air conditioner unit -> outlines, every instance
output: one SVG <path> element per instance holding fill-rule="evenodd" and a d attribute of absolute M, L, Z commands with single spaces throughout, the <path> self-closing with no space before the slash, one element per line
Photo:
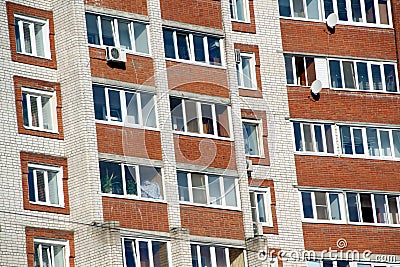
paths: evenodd
<path fill-rule="evenodd" d="M 121 49 L 122 48 L 112 47 L 107 47 L 106 50 L 106 59 L 107 61 L 116 62 L 126 62 L 126 52 Z"/>
<path fill-rule="evenodd" d="M 234 53 L 235 51 L 235 61 L 238 65 L 241 61 L 241 54 L 239 49 L 235 49 Z"/>
<path fill-rule="evenodd" d="M 262 223 L 257 222 L 253 222 L 253 228 L 255 237 L 256 236 L 262 236 L 263 234 L 263 227 Z"/>
<path fill-rule="evenodd" d="M 246 168 L 248 172 L 252 172 L 253 171 L 253 167 L 252 160 L 246 160 Z"/>

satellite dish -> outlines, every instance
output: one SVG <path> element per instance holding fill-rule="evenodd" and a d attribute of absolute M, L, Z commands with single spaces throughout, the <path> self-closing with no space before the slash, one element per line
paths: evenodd
<path fill-rule="evenodd" d="M 327 26 L 332 29 L 335 27 L 338 21 L 338 16 L 334 13 L 332 13 L 327 17 L 326 22 Z"/>
<path fill-rule="evenodd" d="M 322 89 L 322 82 L 319 80 L 315 80 L 312 84 L 310 88 L 312 93 L 315 95 L 318 95 Z"/>

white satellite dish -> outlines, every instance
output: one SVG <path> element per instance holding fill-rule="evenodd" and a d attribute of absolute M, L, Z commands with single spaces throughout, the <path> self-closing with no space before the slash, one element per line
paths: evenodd
<path fill-rule="evenodd" d="M 334 13 L 332 13 L 327 17 L 326 22 L 327 26 L 332 29 L 335 27 L 338 21 L 338 16 Z"/>
<path fill-rule="evenodd" d="M 322 82 L 319 80 L 315 80 L 312 84 L 310 88 L 312 93 L 315 95 L 317 95 L 321 92 L 322 88 Z"/>

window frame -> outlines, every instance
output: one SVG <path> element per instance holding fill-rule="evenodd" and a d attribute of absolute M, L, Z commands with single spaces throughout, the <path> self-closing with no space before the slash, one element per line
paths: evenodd
<path fill-rule="evenodd" d="M 17 54 L 21 54 L 35 57 L 47 59 L 51 60 L 50 42 L 50 38 L 49 19 L 45 19 L 33 17 L 18 13 L 14 13 L 14 22 L 16 25 L 15 29 L 16 31 L 18 26 L 18 35 L 20 36 L 20 40 L 21 52 L 16 51 Z M 42 25 L 43 42 L 44 56 L 37 55 L 36 40 L 34 29 L 34 25 L 37 24 Z M 28 23 L 29 25 L 30 36 L 32 51 L 31 53 L 26 52 L 24 38 L 23 23 Z M 17 36 L 17 33 L 14 34 Z M 17 39 L 16 42 L 17 44 Z"/>
<path fill-rule="evenodd" d="M 314 190 L 316 191 L 306 190 L 299 190 L 299 200 L 301 204 L 301 216 L 303 222 L 314 223 L 318 223 L 341 224 L 347 224 L 347 208 L 346 204 L 347 199 L 345 197 L 343 192 L 339 192 L 331 190 L 326 191 Z M 327 206 L 328 215 L 328 219 L 318 219 L 317 214 L 317 209 L 315 197 L 315 192 L 320 193 L 325 193 L 325 198 Z M 341 220 L 336 220 L 332 219 L 331 208 L 329 198 L 330 194 L 337 194 L 339 202 L 339 209 L 341 216 Z M 302 192 L 307 193 L 311 193 L 311 202 L 313 214 L 313 218 L 305 218 L 304 213 L 304 205 L 302 199 Z"/>
<path fill-rule="evenodd" d="M 25 129 L 53 133 L 59 134 L 58 133 L 57 107 L 57 100 L 56 91 L 48 91 L 26 87 L 21 87 L 22 97 L 25 93 L 26 97 L 26 101 L 28 116 L 28 122 L 31 126 L 26 126 L 23 120 L 23 125 Z M 44 127 L 43 116 L 42 97 L 47 97 L 50 99 L 51 111 L 52 130 L 46 129 Z M 31 102 L 30 100 L 31 96 L 37 97 L 38 119 L 39 127 L 32 126 L 32 117 Z M 22 114 L 24 121 L 24 114 Z"/>
<path fill-rule="evenodd" d="M 175 61 L 185 63 L 189 63 L 204 66 L 218 68 L 226 68 L 225 56 L 224 51 L 224 41 L 223 37 L 199 32 L 192 32 L 187 30 L 165 27 L 163 27 L 163 30 L 172 31 L 173 35 L 172 39 L 173 43 L 175 58 L 170 58 L 165 55 L 165 46 L 164 49 L 165 60 Z M 208 38 L 214 38 L 219 40 L 219 44 L 221 60 L 220 65 L 210 63 L 209 55 Z M 186 38 L 189 59 L 181 59 L 179 58 L 177 34 L 187 35 L 187 40 Z M 194 35 L 203 37 L 203 47 L 205 62 L 195 60 Z"/>
<path fill-rule="evenodd" d="M 211 266 L 209 267 L 217 267 L 216 250 L 216 248 L 220 248 L 224 249 L 224 253 L 226 264 L 226 266 L 231 266 L 230 258 L 229 253 L 229 249 L 238 249 L 242 250 L 243 255 L 244 267 L 248 267 L 246 251 L 245 248 L 240 247 L 228 246 L 222 246 L 208 245 L 196 242 L 191 242 L 190 244 L 190 248 L 192 251 L 192 246 L 195 246 L 196 250 L 196 254 L 197 258 L 198 266 L 203 266 L 201 263 L 201 258 L 202 260 L 201 253 L 201 247 L 208 247 L 209 249 L 211 262 Z M 191 255 L 191 259 L 193 262 L 193 258 Z"/>
<path fill-rule="evenodd" d="M 242 118 L 242 126 L 243 128 L 243 124 L 249 124 L 256 125 L 257 137 L 257 144 L 259 153 L 256 155 L 247 154 L 245 148 L 245 153 L 246 157 L 258 158 L 262 158 L 265 157 L 263 139 L 263 123 L 261 119 L 254 119 Z M 243 138 L 245 141 L 245 147 L 246 145 L 246 139 L 244 135 Z"/>
<path fill-rule="evenodd" d="M 285 63 L 286 84 L 289 86 L 310 87 L 315 80 L 313 81 L 309 81 L 308 73 L 307 68 L 307 60 L 305 59 L 309 58 L 313 60 L 314 64 L 314 70 L 317 80 L 317 70 L 315 67 L 315 57 L 313 56 L 304 55 L 288 54 L 284 54 L 284 58 L 288 58 L 292 59 L 291 60 L 292 74 L 291 72 L 294 82 L 295 83 L 288 83 L 287 78 L 287 71 L 286 60 L 284 59 Z M 297 70 L 296 63 L 296 58 L 302 58 L 302 59 L 304 63 L 304 69 L 306 85 L 300 85 L 302 84 L 298 82 Z"/>
<path fill-rule="evenodd" d="M 33 174 L 34 192 L 36 201 L 31 201 L 29 196 L 29 201 L 31 204 L 47 206 L 52 207 L 65 208 L 63 185 L 63 167 L 59 166 L 55 166 L 45 165 L 37 163 L 28 163 L 28 169 L 34 169 Z M 49 193 L 50 195 L 49 189 L 48 172 L 50 171 L 57 172 L 56 176 L 57 182 L 57 186 L 58 200 L 59 204 L 51 204 L 49 198 Z M 37 176 L 35 171 L 39 170 L 45 171 L 44 180 L 45 184 L 44 185 L 46 200 L 45 202 L 39 201 L 38 194 Z M 28 183 L 28 192 L 29 190 L 29 181 Z"/>
<path fill-rule="evenodd" d="M 92 12 L 85 12 L 85 20 L 87 14 L 96 16 L 96 24 L 99 35 L 99 44 L 91 44 L 87 39 L 88 46 L 93 47 L 99 47 L 104 49 L 109 46 L 104 44 L 102 30 L 103 32 L 101 21 L 103 17 L 111 20 L 111 25 L 114 43 L 113 47 L 117 47 L 130 54 L 137 54 L 141 56 L 146 56 L 148 57 L 152 55 L 151 51 L 151 47 L 149 34 L 149 23 L 144 21 L 137 20 L 129 18 L 121 17 L 107 14 Z M 136 50 L 137 45 L 136 44 L 134 25 L 134 23 L 137 23 L 145 25 L 146 29 L 148 53 L 140 52 Z M 132 49 L 122 48 L 120 44 L 119 31 L 119 20 L 129 22 L 128 30 L 129 28 L 129 38 Z M 86 22 L 85 23 L 85 27 L 87 27 Z"/>
<path fill-rule="evenodd" d="M 98 84 L 92 84 L 92 90 L 96 90 L 95 88 L 101 87 L 104 91 L 105 102 L 106 108 L 106 115 L 107 120 L 95 119 L 95 123 L 99 123 L 113 125 L 135 128 L 139 128 L 153 130 L 159 130 L 158 114 L 157 110 L 158 108 L 156 102 L 156 95 L 154 92 L 146 91 L 133 90 L 125 88 L 119 88 L 111 86 L 104 85 Z M 155 121 L 156 127 L 153 127 L 144 125 L 143 114 L 143 108 L 141 102 L 141 93 L 152 95 L 153 99 L 154 106 Z M 111 119 L 110 108 L 109 90 L 115 91 L 119 91 L 119 96 L 121 112 L 121 121 L 113 120 Z M 127 93 L 136 95 L 136 103 L 138 114 L 138 124 L 128 122 L 127 119 L 126 94 Z M 95 106 L 95 102 L 93 98 L 93 103 Z M 93 95 L 94 98 L 94 92 Z"/>
<path fill-rule="evenodd" d="M 400 93 L 398 71 L 397 64 L 393 62 L 387 61 L 379 61 L 359 60 L 336 58 L 327 58 L 327 63 L 329 84 L 329 88 L 333 90 L 347 90 L 360 92 L 379 93 L 383 93 L 398 94 Z M 358 78 L 359 78 L 358 74 L 357 63 L 363 63 L 367 64 L 368 82 L 370 86 L 370 90 L 364 90 L 359 88 Z M 352 62 L 354 70 L 354 74 L 353 79 L 355 84 L 355 88 L 346 88 L 343 67 L 343 61 L 348 62 Z M 330 65 L 330 61 L 338 61 L 340 65 L 340 72 L 342 84 L 342 87 L 332 87 L 332 81 Z M 390 65 L 394 67 L 394 71 L 396 87 L 397 91 L 387 91 L 387 86 L 385 73 L 384 68 L 385 65 Z M 382 90 L 377 90 L 373 89 L 373 84 L 372 65 L 379 65 L 380 69 L 381 78 L 382 86 Z"/>
<path fill-rule="evenodd" d="M 253 219 L 253 223 L 261 223 L 263 227 L 264 226 L 269 227 L 273 227 L 273 222 L 272 211 L 271 204 L 272 206 L 271 195 L 271 189 L 270 187 L 266 188 L 260 187 L 249 187 L 249 191 L 250 195 L 253 194 L 255 195 L 255 199 L 256 203 L 255 208 L 256 209 L 257 221 L 254 221 L 254 217 Z M 260 222 L 259 219 L 260 215 L 259 211 L 259 207 L 257 201 L 257 195 L 263 195 L 264 205 L 264 212 L 266 216 L 266 222 Z M 251 203 L 251 207 L 253 210 L 253 203 Z M 251 199 L 251 195 L 250 198 L 250 202 L 252 202 Z"/>
<path fill-rule="evenodd" d="M 126 258 L 125 241 L 130 241 L 132 245 L 133 248 L 135 248 L 135 253 L 134 253 L 136 257 L 134 257 L 136 266 L 141 266 L 140 263 L 140 259 L 139 242 L 146 242 L 148 247 L 149 259 L 149 263 L 150 267 L 156 267 L 158 266 L 154 266 L 154 257 L 153 253 L 152 244 L 154 242 L 161 242 L 166 243 L 167 247 L 168 267 L 172 267 L 172 254 L 171 245 L 170 241 L 164 240 L 160 240 L 141 238 L 132 237 L 128 237 L 122 236 L 124 237 L 121 237 L 122 248 L 123 266 L 125 267 L 127 266 L 126 262 Z"/>
<path fill-rule="evenodd" d="M 165 181 L 163 170 L 163 168 L 154 166 L 139 164 L 119 162 L 106 159 L 99 159 L 99 165 L 101 161 L 102 162 L 116 164 L 120 166 L 121 170 L 121 174 L 122 188 L 123 194 L 105 193 L 100 189 L 101 193 L 103 196 L 119 198 L 130 199 L 157 202 L 166 202 L 165 195 Z M 161 180 L 162 186 L 162 191 L 160 188 L 161 197 L 157 199 L 158 198 L 150 198 L 142 197 L 141 187 L 140 166 L 145 167 L 152 167 L 156 169 L 160 169 Z M 137 187 L 137 194 L 127 194 L 127 187 L 125 171 L 125 167 L 135 167 L 135 179 Z M 101 185 L 101 172 L 100 174 L 100 187 Z"/>
<path fill-rule="evenodd" d="M 236 4 L 237 0 L 231 0 L 230 6 L 231 10 L 231 21 L 235 22 L 244 23 L 251 23 L 250 20 L 250 14 L 249 1 L 247 0 L 243 0 L 243 11 L 245 18 L 246 19 L 242 20 L 238 19 L 237 12 L 237 6 Z M 233 18 L 232 16 L 233 14 Z"/>
<path fill-rule="evenodd" d="M 244 52 L 240 51 L 240 59 L 241 59 L 239 63 L 236 63 L 236 67 L 238 79 L 238 85 L 239 89 L 253 90 L 257 90 L 258 88 L 257 84 L 256 67 L 255 53 L 248 52 Z M 242 62 L 243 62 L 243 58 L 248 59 L 249 59 L 250 66 L 251 80 L 251 87 L 246 87 L 243 82 L 244 78 Z"/>
<path fill-rule="evenodd" d="M 44 244 L 50 246 L 51 246 L 52 255 L 51 259 L 53 264 L 54 263 L 54 246 L 61 246 L 63 247 L 64 257 L 64 266 L 62 267 L 68 267 L 70 266 L 69 262 L 70 254 L 69 240 L 65 240 L 47 239 L 38 237 L 34 237 L 33 241 L 33 245 L 38 244 L 40 247 Z M 39 261 L 40 261 L 38 265 L 43 266 L 42 260 L 41 253 L 42 250 L 40 249 Z M 37 251 L 34 251 L 34 255 L 35 253 Z M 51 264 L 52 267 L 54 265 L 52 264 Z"/>
<path fill-rule="evenodd" d="M 201 173 L 183 170 L 177 170 L 177 180 L 178 178 L 178 172 L 186 174 L 186 180 L 188 188 L 189 201 L 179 199 L 182 197 L 178 194 L 179 201 L 181 204 L 185 204 L 197 206 L 203 206 L 215 208 L 235 210 L 241 210 L 241 204 L 239 188 L 239 181 L 238 177 L 226 176 L 221 175 L 217 174 L 205 173 Z M 204 183 L 206 198 L 206 204 L 194 202 L 192 180 L 192 174 L 200 175 L 204 176 Z M 219 180 L 219 185 L 221 201 L 221 205 L 215 204 L 211 204 L 210 197 L 209 176 L 218 176 Z M 234 179 L 234 189 L 236 200 L 237 206 L 230 206 L 226 205 L 226 200 L 225 195 L 228 193 L 225 191 L 224 178 Z"/>

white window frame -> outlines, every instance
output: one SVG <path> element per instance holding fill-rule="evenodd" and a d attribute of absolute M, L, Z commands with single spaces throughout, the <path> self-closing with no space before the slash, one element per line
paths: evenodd
<path fill-rule="evenodd" d="M 181 170 L 178 170 L 178 172 L 185 173 L 188 185 L 189 201 L 180 200 L 181 203 L 199 206 L 205 206 L 217 208 L 229 209 L 236 210 L 240 210 L 241 205 L 240 202 L 239 186 L 239 182 L 237 177 L 228 176 L 225 178 L 234 179 L 234 186 L 236 198 L 237 206 L 226 206 L 225 194 L 224 181 L 225 176 L 215 174 L 195 173 L 196 174 L 205 176 L 204 177 L 206 193 L 206 204 L 198 203 L 194 202 L 193 197 L 192 174 L 193 172 Z M 210 198 L 210 194 L 208 177 L 209 175 L 214 176 L 218 176 L 219 180 L 221 200 L 221 205 L 215 204 L 211 204 Z"/>
<path fill-rule="evenodd" d="M 273 227 L 273 222 L 271 204 L 271 191 L 270 187 L 266 188 L 260 187 L 249 187 L 249 190 L 250 194 L 254 194 L 255 196 L 256 205 L 255 205 L 257 217 L 257 221 L 252 221 L 255 223 L 260 223 L 264 226 L 271 227 Z M 257 195 L 263 195 L 265 211 L 264 212 L 266 216 L 266 222 L 259 222 L 259 207 L 257 201 Z"/>
<path fill-rule="evenodd" d="M 24 125 L 25 128 L 28 129 L 53 133 L 58 133 L 57 110 L 56 112 L 57 104 L 56 93 L 54 90 L 53 92 L 35 89 L 24 87 L 22 87 L 22 94 L 26 94 L 26 103 L 27 107 L 28 119 L 29 126 Z M 42 101 L 42 97 L 50 98 L 52 126 L 53 130 L 45 129 L 44 126 L 43 118 Z M 37 97 L 38 117 L 39 127 L 33 126 L 32 117 L 31 102 L 30 100 L 31 96 Z"/>
<path fill-rule="evenodd" d="M 105 196 L 121 198 L 132 199 L 137 199 L 149 201 L 160 202 L 165 202 L 165 183 L 164 179 L 163 170 L 161 167 L 150 166 L 146 165 L 133 164 L 118 162 L 102 159 L 98 161 L 101 162 L 116 164 L 120 166 L 121 170 L 121 174 L 122 186 L 123 194 L 119 195 L 120 194 L 106 193 L 102 192 L 101 194 Z M 160 188 L 160 193 L 162 194 L 161 198 L 157 199 L 153 198 L 146 198 L 141 196 L 141 181 L 140 172 L 139 170 L 140 166 L 147 167 L 153 167 L 161 170 L 160 171 L 160 172 L 162 184 L 162 191 Z M 125 167 L 125 166 L 130 167 L 134 167 L 135 169 L 135 175 L 137 187 L 137 195 L 129 194 L 127 194 L 126 182 Z"/>
<path fill-rule="evenodd" d="M 151 56 L 151 51 L 149 33 L 149 24 L 144 22 L 121 17 L 117 17 L 109 15 L 89 12 L 84 13 L 96 16 L 97 27 L 99 35 L 99 39 L 100 45 L 92 44 L 88 44 L 89 46 L 105 48 L 108 45 L 103 44 L 102 30 L 101 19 L 103 17 L 111 19 L 111 27 L 112 27 L 114 43 L 115 47 L 120 47 L 120 42 L 118 26 L 118 19 L 129 23 L 128 30 L 129 28 L 129 37 L 131 44 L 132 48 L 131 50 L 123 48 L 126 52 L 133 54 L 137 54 L 147 56 Z M 145 53 L 136 51 L 136 41 L 134 33 L 134 24 L 137 23 L 142 24 L 146 26 L 147 38 L 147 44 L 149 53 Z"/>
<path fill-rule="evenodd" d="M 336 141 L 335 130 L 335 125 L 330 123 L 318 123 L 310 122 L 296 121 L 292 121 L 292 127 L 293 145 L 293 149 L 294 153 L 299 154 L 305 154 L 328 155 L 337 155 Z M 312 141 L 313 143 L 313 147 L 314 151 L 306 151 L 305 148 L 304 130 L 303 129 L 304 124 L 310 125 Z M 329 125 L 331 127 L 333 148 L 333 153 L 328 153 L 327 150 L 327 144 L 325 132 L 325 125 Z M 322 136 L 323 148 L 324 152 L 319 152 L 318 149 L 316 140 L 315 135 L 315 131 L 314 126 L 320 126 L 322 130 Z M 294 131 L 294 123 L 300 123 L 301 144 L 303 148 L 303 151 L 297 151 L 296 148 L 296 137 Z"/>
<path fill-rule="evenodd" d="M 263 127 L 262 120 L 258 119 L 242 119 L 242 124 L 252 124 L 256 126 L 257 132 L 257 139 L 258 151 L 259 151 L 258 155 L 256 155 L 246 154 L 247 157 L 257 157 L 261 158 L 265 156 L 264 154 L 263 137 Z M 244 137 L 243 137 L 244 139 L 246 138 Z"/>
<path fill-rule="evenodd" d="M 329 81 L 329 88 L 335 90 L 349 90 L 354 91 L 372 93 L 370 92 L 377 93 L 383 93 L 398 94 L 400 93 L 398 73 L 397 64 L 392 62 L 378 61 L 352 60 L 350 59 L 328 58 L 327 61 Z M 367 63 L 368 80 L 370 85 L 370 90 L 363 90 L 359 88 L 358 81 L 358 76 L 357 63 Z M 342 84 L 342 88 L 336 88 L 332 87 L 331 79 L 330 65 L 330 61 L 339 61 L 340 67 L 341 76 Z M 346 62 L 352 62 L 354 69 L 354 79 L 356 88 L 346 88 L 344 76 L 343 65 L 344 60 Z M 397 91 L 393 92 L 387 90 L 386 83 L 386 79 L 384 71 L 384 65 L 390 65 L 394 66 L 395 74 L 396 79 L 395 79 Z M 382 80 L 382 90 L 374 90 L 372 85 L 373 83 L 372 72 L 371 65 L 380 65 L 380 72 Z"/>
<path fill-rule="evenodd" d="M 156 100 L 156 95 L 151 92 L 142 92 L 153 96 L 154 108 L 156 128 L 144 125 L 143 116 L 142 112 L 143 110 L 141 103 L 141 91 L 135 91 L 124 89 L 116 88 L 108 86 L 98 85 L 100 84 L 94 84 L 94 87 L 100 87 L 104 89 L 106 108 L 106 116 L 107 120 L 96 119 L 96 123 L 110 124 L 113 125 L 126 126 L 136 128 L 141 128 L 154 130 L 158 129 L 158 116 Z M 121 113 L 122 121 L 121 122 L 111 119 L 110 110 L 110 103 L 108 91 L 110 90 L 119 92 L 121 109 Z M 130 123 L 127 122 L 127 116 L 126 97 L 125 93 L 135 94 L 137 103 L 136 103 L 138 111 L 138 124 Z"/>
<path fill-rule="evenodd" d="M 51 59 L 50 45 L 49 34 L 49 19 L 41 19 L 19 14 L 14 14 L 14 18 L 16 22 L 18 29 L 20 38 L 21 52 L 16 52 L 18 53 L 31 56 L 48 59 Z M 43 40 L 44 53 L 44 57 L 37 55 L 36 40 L 34 28 L 35 23 L 42 26 Z M 29 24 L 30 37 L 32 50 L 32 53 L 26 52 L 24 38 L 23 23 Z"/>
<path fill-rule="evenodd" d="M 298 55 L 288 54 L 284 54 L 284 57 L 290 57 L 291 59 L 292 70 L 292 74 L 294 81 L 294 83 L 287 83 L 287 79 L 286 81 L 287 85 L 293 85 L 303 87 L 310 87 L 312 83 L 312 82 L 309 81 L 308 76 L 307 69 L 307 65 L 306 58 L 312 58 L 314 62 L 314 70 L 317 77 L 317 70 L 315 67 L 315 57 L 313 56 Z M 306 85 L 302 85 L 298 82 L 297 71 L 296 65 L 295 58 L 302 58 L 304 63 L 304 68 L 306 81 Z M 286 69 L 286 65 L 285 67 L 285 71 L 287 71 Z"/>
<path fill-rule="evenodd" d="M 28 163 L 28 169 L 33 169 L 33 176 L 34 188 L 33 188 L 35 195 L 35 201 L 30 201 L 30 203 L 35 204 L 47 206 L 59 207 L 63 208 L 65 204 L 64 202 L 63 181 L 62 182 L 63 174 L 63 167 L 58 167 L 33 163 Z M 58 204 L 54 204 L 50 203 L 49 190 L 48 171 L 57 172 L 57 182 Z M 44 188 L 46 200 L 45 202 L 39 201 L 38 192 L 37 174 L 36 173 L 37 170 L 44 171 L 44 179 L 45 185 L 44 183 L 45 188 Z"/>
<path fill-rule="evenodd" d="M 397 196 L 396 203 L 397 201 L 397 210 L 400 215 L 400 196 L 395 194 L 377 194 L 369 192 L 350 192 L 350 191 L 345 194 L 344 194 L 346 206 L 346 213 L 348 220 L 348 224 L 361 225 L 370 225 L 381 226 L 400 227 L 400 221 L 399 224 L 390 224 L 389 222 L 389 218 L 386 218 L 388 222 L 389 223 L 378 223 L 377 220 L 375 201 L 375 195 L 383 195 L 385 198 L 385 212 L 387 216 L 389 213 L 388 196 Z M 363 222 L 363 220 L 361 206 L 360 194 L 369 194 L 370 196 L 372 206 L 374 223 L 367 222 Z M 347 203 L 347 193 L 356 194 L 357 196 L 357 210 L 358 214 L 359 222 L 351 222 L 350 219 L 350 215 Z"/>
<path fill-rule="evenodd" d="M 40 247 L 40 251 L 38 256 L 39 260 L 39 265 L 43 267 L 42 258 L 42 251 L 41 246 L 44 244 L 50 246 L 51 252 L 51 256 L 49 260 L 51 260 L 51 266 L 54 266 L 54 246 L 58 246 L 63 247 L 64 257 L 64 266 L 62 267 L 68 267 L 70 266 L 69 262 L 70 254 L 69 241 L 65 241 L 59 240 L 39 238 L 34 238 L 34 244 L 38 244 Z"/>
<path fill-rule="evenodd" d="M 163 30 L 173 31 L 173 42 L 175 58 L 164 57 L 167 60 L 177 61 L 180 62 L 191 63 L 201 65 L 205 65 L 210 67 L 221 68 L 225 68 L 224 42 L 223 38 L 220 36 L 215 36 L 209 35 L 202 33 L 196 33 L 188 32 L 184 30 L 178 30 L 171 28 L 163 28 Z M 211 64 L 209 58 L 208 42 L 207 37 L 219 39 L 219 43 L 221 59 L 221 65 L 217 65 Z M 177 38 L 177 33 L 187 35 L 186 41 L 188 46 L 189 60 L 185 59 L 181 59 L 179 58 Z M 195 59 L 194 40 L 193 35 L 199 36 L 203 37 L 203 44 L 204 50 L 205 62 L 197 61 Z"/>
<path fill-rule="evenodd" d="M 134 250 L 134 257 L 136 266 L 141 266 L 140 263 L 140 257 L 139 242 L 146 242 L 148 247 L 149 259 L 149 263 L 150 267 L 156 267 L 158 266 L 154 266 L 154 257 L 152 247 L 152 242 L 161 242 L 166 243 L 167 247 L 168 266 L 172 266 L 172 254 L 171 245 L 169 241 L 163 240 L 159 240 L 147 239 L 139 238 L 131 237 L 133 238 L 127 237 L 123 237 L 121 238 L 122 246 L 122 251 L 123 261 L 124 267 L 126 266 L 126 256 L 125 245 L 124 245 L 126 240 L 131 242 Z"/>
<path fill-rule="evenodd" d="M 237 14 L 237 8 L 236 1 L 238 0 L 231 0 L 231 5 L 233 17 L 231 15 L 231 20 L 235 22 L 246 23 L 250 23 L 250 13 L 249 4 L 248 0 L 243 0 L 244 14 L 245 15 L 245 19 L 243 20 L 239 20 Z"/>
<path fill-rule="evenodd" d="M 228 131 L 230 137 L 223 137 L 218 135 L 217 121 L 216 110 L 216 104 L 212 103 L 206 102 L 202 102 L 192 99 L 188 99 L 176 97 L 172 97 L 181 100 L 182 113 L 182 117 L 184 125 L 184 130 L 182 131 L 177 130 L 173 129 L 174 133 L 195 136 L 200 136 L 226 140 L 232 140 L 233 138 L 232 122 L 231 113 L 231 107 L 227 105 L 221 104 L 217 104 L 218 105 L 225 106 L 227 109 L 229 128 L 229 133 Z M 196 106 L 196 111 L 198 126 L 199 133 L 194 133 L 187 130 L 188 129 L 186 115 L 186 101 L 195 102 Z M 213 130 L 214 134 L 209 134 L 203 133 L 202 120 L 202 116 L 201 105 L 210 105 L 212 110 Z"/>
<path fill-rule="evenodd" d="M 348 214 L 346 210 L 347 209 L 346 204 L 348 202 L 344 202 L 347 200 L 342 192 L 328 191 L 316 191 L 303 190 L 299 191 L 299 200 L 301 204 L 301 210 L 302 220 L 303 222 L 318 223 L 342 224 L 346 223 L 348 217 L 345 216 L 348 215 Z M 324 220 L 325 219 L 318 219 L 317 214 L 315 195 L 315 192 L 321 193 L 325 193 L 325 198 L 327 206 L 328 214 L 328 219 Z M 339 202 L 339 206 L 341 218 L 340 220 L 333 220 L 332 218 L 329 197 L 330 194 L 337 194 L 338 196 Z M 302 192 L 307 193 L 311 193 L 311 200 L 312 204 L 313 216 L 315 218 L 305 218 L 304 214 L 304 210 L 302 198 Z"/>
<path fill-rule="evenodd" d="M 248 267 L 246 254 L 246 250 L 244 248 L 238 247 L 215 246 L 211 245 L 206 245 L 198 243 L 190 243 L 190 246 L 196 246 L 196 254 L 198 261 L 198 266 L 202 266 L 201 261 L 201 247 L 209 247 L 211 262 L 211 266 L 209 267 L 217 267 L 216 251 L 216 247 L 224 249 L 225 252 L 226 266 L 231 266 L 229 254 L 229 250 L 230 248 L 235 249 L 241 249 L 243 252 L 244 263 L 244 267 Z"/>
<path fill-rule="evenodd" d="M 237 76 L 239 77 L 238 82 L 238 87 L 242 89 L 258 90 L 257 89 L 256 66 L 255 55 L 256 54 L 252 53 L 244 52 L 240 51 L 240 59 L 241 59 L 239 63 L 236 63 L 237 67 L 238 74 Z M 243 81 L 244 80 L 243 75 L 243 68 L 242 66 L 243 58 L 248 59 L 250 62 L 251 83 L 252 87 L 245 87 Z"/>

